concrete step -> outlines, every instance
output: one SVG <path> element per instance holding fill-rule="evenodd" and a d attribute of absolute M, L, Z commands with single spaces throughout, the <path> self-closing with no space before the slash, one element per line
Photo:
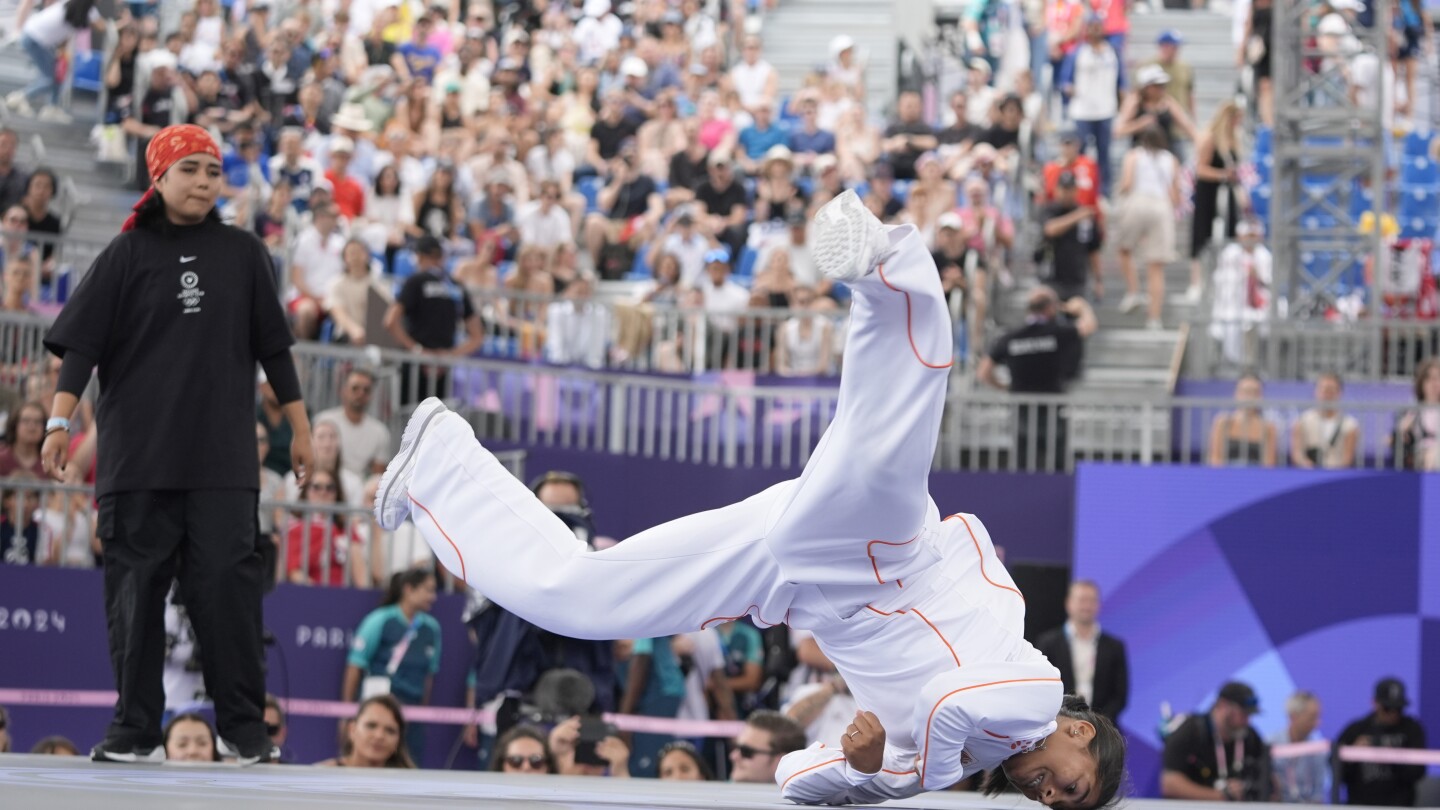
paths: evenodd
<path fill-rule="evenodd" d="M 1167 331 L 1154 331 L 1142 329 L 1113 328 L 1102 329 L 1086 341 L 1087 367 L 1100 367 L 1131 368 L 1150 369 L 1168 367 L 1173 357 L 1179 332 Z"/>

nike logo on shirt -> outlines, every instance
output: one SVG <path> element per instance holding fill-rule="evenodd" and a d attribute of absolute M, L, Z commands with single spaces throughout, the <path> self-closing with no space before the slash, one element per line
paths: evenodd
<path fill-rule="evenodd" d="M 180 263 L 188 263 L 196 260 L 197 256 L 191 256 L 187 257 L 183 256 L 179 258 Z"/>

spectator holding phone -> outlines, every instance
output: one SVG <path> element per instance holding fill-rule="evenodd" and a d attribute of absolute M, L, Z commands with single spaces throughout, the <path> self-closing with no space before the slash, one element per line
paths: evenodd
<path fill-rule="evenodd" d="M 614 727 L 607 724 L 598 717 L 574 716 L 554 727 L 549 737 L 549 745 L 555 761 L 556 772 L 562 775 L 603 776 L 630 778 L 629 763 L 630 750 Z"/>

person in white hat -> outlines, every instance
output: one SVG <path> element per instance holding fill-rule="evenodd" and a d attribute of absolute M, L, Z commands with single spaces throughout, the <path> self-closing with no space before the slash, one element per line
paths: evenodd
<path fill-rule="evenodd" d="M 1197 133 L 1193 120 L 1186 111 L 1165 89 L 1171 78 L 1160 65 L 1149 64 L 1137 71 L 1134 90 L 1127 95 L 1115 120 L 1113 131 L 1115 137 L 1135 137 L 1142 131 L 1152 126 L 1158 127 L 1164 134 L 1170 151 L 1183 160 L 1181 141 L 1194 143 Z"/>
<path fill-rule="evenodd" d="M 826 71 L 828 80 L 850 89 L 852 97 L 863 101 L 865 90 L 865 66 L 858 54 L 858 49 L 855 41 L 850 35 L 840 34 L 832 39 L 829 46 L 830 61 Z"/>
<path fill-rule="evenodd" d="M 547 630 L 576 638 L 651 638 L 698 630 L 751 614 L 762 626 L 782 623 L 811 632 L 861 707 L 841 737 L 781 756 L 774 775 L 784 799 L 805 804 L 866 804 L 943 789 L 986 769 L 992 791 L 1008 781 L 1031 799 L 1061 810 L 1096 810 L 1110 805 L 1124 777 L 1124 739 L 1111 721 L 1063 692 L 1059 673 L 1023 636 L 1024 601 L 977 516 L 958 513 L 944 520 L 926 491 L 953 358 L 952 328 L 935 263 L 914 226 L 883 227 L 848 190 L 815 216 L 817 267 L 828 277 L 846 283 L 854 296 L 837 414 L 800 477 L 771 487 L 739 503 L 655 527 L 606 550 L 592 552 L 476 440 L 473 426 L 432 397 L 418 406 L 380 486 L 375 512 L 382 527 L 396 527 L 409 515 L 444 565 L 496 603 Z M 744 756 L 776 757 L 762 748 Z"/>

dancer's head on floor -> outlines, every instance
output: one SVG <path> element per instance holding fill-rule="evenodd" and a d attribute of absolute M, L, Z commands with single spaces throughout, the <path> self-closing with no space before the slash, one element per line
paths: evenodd
<path fill-rule="evenodd" d="M 1125 778 L 1124 768 L 1126 745 L 1123 735 L 1108 718 L 1092 710 L 1083 699 L 1075 696 L 1065 696 L 1057 720 L 1057 729 L 1033 751 L 1014 755 L 1004 762 L 999 772 L 991 772 L 986 780 L 985 793 L 994 795 L 1013 787 L 1030 799 L 1060 810 L 1094 810 L 1110 806 L 1116 799 Z"/>

